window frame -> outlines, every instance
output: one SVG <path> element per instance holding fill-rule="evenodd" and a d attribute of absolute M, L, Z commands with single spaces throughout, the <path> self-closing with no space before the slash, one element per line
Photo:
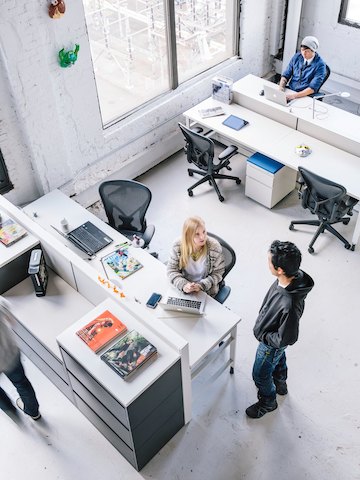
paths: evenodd
<path fill-rule="evenodd" d="M 341 2 L 338 20 L 338 23 L 352 27 L 356 28 L 360 28 L 360 19 L 359 22 L 353 22 L 355 21 L 348 20 L 346 16 L 349 3 L 349 0 L 342 0 Z"/>

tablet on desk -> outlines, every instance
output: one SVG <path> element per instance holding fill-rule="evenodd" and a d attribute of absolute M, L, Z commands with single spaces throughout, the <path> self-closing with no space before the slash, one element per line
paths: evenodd
<path fill-rule="evenodd" d="M 222 123 L 227 126 L 238 131 L 239 130 L 248 124 L 249 122 L 234 115 L 231 115 L 225 119 Z"/>

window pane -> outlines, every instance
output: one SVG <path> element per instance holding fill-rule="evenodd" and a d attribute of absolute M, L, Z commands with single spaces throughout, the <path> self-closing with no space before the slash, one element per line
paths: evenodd
<path fill-rule="evenodd" d="M 346 15 L 346 20 L 357 23 L 360 23 L 360 4 L 359 0 L 348 0 L 348 3 Z"/>
<path fill-rule="evenodd" d="M 83 0 L 93 63 L 103 123 L 106 124 L 134 109 L 169 89 L 168 51 L 166 29 L 164 0 Z"/>
<path fill-rule="evenodd" d="M 178 70 L 178 75 L 180 83 L 234 55 L 233 29 L 234 15 L 233 4 L 233 0 L 175 0 L 175 24 L 177 48 Z"/>

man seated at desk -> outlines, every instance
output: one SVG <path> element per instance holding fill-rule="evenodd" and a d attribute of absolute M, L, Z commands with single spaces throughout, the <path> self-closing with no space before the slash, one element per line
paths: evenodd
<path fill-rule="evenodd" d="M 319 45 L 317 38 L 312 36 L 306 36 L 301 43 L 300 51 L 295 54 L 290 61 L 280 80 L 279 88 L 284 91 L 286 86 L 294 92 L 287 94 L 288 100 L 304 97 L 318 92 L 325 79 L 326 73 L 326 65 L 317 52 Z"/>

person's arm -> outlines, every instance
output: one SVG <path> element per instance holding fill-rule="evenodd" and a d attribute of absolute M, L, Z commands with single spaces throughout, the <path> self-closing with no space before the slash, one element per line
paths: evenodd
<path fill-rule="evenodd" d="M 171 283 L 177 288 L 181 291 L 183 291 L 184 286 L 189 282 L 184 276 L 180 268 L 180 243 L 178 240 L 173 246 L 167 265 L 167 275 Z"/>
<path fill-rule="evenodd" d="M 286 86 L 288 82 L 291 78 L 293 74 L 294 68 L 294 62 L 296 58 L 296 53 L 291 59 L 286 69 L 285 70 L 282 74 L 279 84 L 279 89 L 283 91 L 285 91 Z"/>
<path fill-rule="evenodd" d="M 207 277 L 201 280 L 200 283 L 201 289 L 206 292 L 210 290 L 213 285 L 218 285 L 222 281 L 223 275 L 225 271 L 225 266 L 224 257 L 222 252 L 222 248 L 220 244 L 217 244 L 216 247 L 212 247 L 212 249 L 210 252 L 211 259 L 210 271 Z"/>
<path fill-rule="evenodd" d="M 293 92 L 286 94 L 286 98 L 289 100 L 291 100 L 300 98 L 305 97 L 314 93 L 314 91 L 312 88 L 308 87 L 303 90 L 298 92 Z"/>
<path fill-rule="evenodd" d="M 279 321 L 279 329 L 275 332 L 268 332 L 263 335 L 262 341 L 268 345 L 277 348 L 285 347 L 293 344 L 297 341 L 298 337 L 299 329 L 299 320 L 296 315 L 292 312 L 287 311 L 283 311 L 280 316 Z"/>
<path fill-rule="evenodd" d="M 283 76 L 282 76 L 279 83 L 279 89 L 283 91 L 285 91 L 286 86 L 288 82 L 288 78 L 287 78 Z"/>

